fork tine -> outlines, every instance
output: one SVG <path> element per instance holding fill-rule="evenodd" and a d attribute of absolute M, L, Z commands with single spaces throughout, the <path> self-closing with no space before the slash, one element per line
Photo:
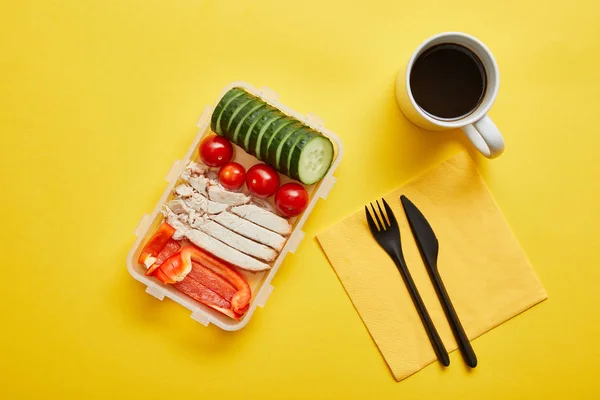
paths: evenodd
<path fill-rule="evenodd" d="M 385 225 L 389 227 L 391 225 L 389 222 L 389 218 L 388 216 L 386 220 L 386 213 L 384 213 L 381 207 L 379 201 L 378 203 L 378 199 L 376 202 L 382 219 L 384 224 Z"/>
<path fill-rule="evenodd" d="M 385 230 L 386 225 L 380 220 L 378 215 L 372 203 L 370 203 L 373 213 L 376 219 L 378 224 L 381 228 L 381 230 Z"/>
<path fill-rule="evenodd" d="M 388 219 L 390 223 L 390 226 L 397 226 L 397 221 L 393 212 L 387 202 L 382 197 L 382 201 L 387 214 Z"/>
<path fill-rule="evenodd" d="M 368 224 L 372 234 L 376 234 L 379 231 L 377 226 L 371 215 L 367 206 L 365 206 L 365 211 Z"/>

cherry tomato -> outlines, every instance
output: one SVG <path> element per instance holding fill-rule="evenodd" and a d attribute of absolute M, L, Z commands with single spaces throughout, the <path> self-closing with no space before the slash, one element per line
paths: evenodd
<path fill-rule="evenodd" d="M 247 171 L 246 180 L 246 185 L 252 194 L 260 198 L 266 198 L 272 196 L 278 189 L 280 182 L 279 176 L 276 170 L 272 167 L 266 164 L 256 164 Z"/>
<path fill-rule="evenodd" d="M 274 200 L 276 207 L 279 213 L 287 217 L 293 217 L 303 212 L 308 205 L 309 197 L 307 192 L 301 184 L 291 182 L 283 185 L 276 192 Z"/>
<path fill-rule="evenodd" d="M 245 178 L 246 173 L 244 167 L 238 163 L 234 162 L 229 162 L 221 167 L 218 175 L 220 183 L 224 188 L 231 190 L 237 190 L 241 188 L 244 184 Z"/>
<path fill-rule="evenodd" d="M 233 145 L 226 139 L 216 135 L 212 135 L 204 138 L 201 143 L 199 149 L 199 153 L 202 160 L 207 166 L 212 167 L 222 166 L 231 160 L 233 153 Z"/>

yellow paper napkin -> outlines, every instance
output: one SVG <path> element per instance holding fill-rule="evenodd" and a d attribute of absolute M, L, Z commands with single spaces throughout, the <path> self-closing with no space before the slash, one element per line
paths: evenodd
<path fill-rule="evenodd" d="M 547 298 L 545 291 L 469 156 L 463 153 L 452 158 L 385 196 L 399 223 L 405 259 L 427 308 L 448 351 L 456 350 L 457 346 L 420 255 L 399 199 L 403 193 L 421 210 L 431 225 L 439 241 L 439 271 L 468 337 L 473 339 Z M 363 208 L 317 236 L 319 242 L 361 318 L 382 354 L 396 380 L 401 381 L 437 359 L 402 279 L 394 263 L 379 246 L 369 232 Z"/>

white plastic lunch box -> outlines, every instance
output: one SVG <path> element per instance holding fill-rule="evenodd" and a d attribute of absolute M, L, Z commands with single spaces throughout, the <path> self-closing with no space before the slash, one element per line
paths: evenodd
<path fill-rule="evenodd" d="M 257 89 L 245 82 L 232 82 L 223 89 L 214 107 L 207 106 L 197 122 L 199 132 L 182 160 L 176 160 L 165 178 L 168 185 L 150 216 L 145 213 L 134 232 L 137 238 L 128 255 L 127 262 L 128 271 L 137 280 L 146 286 L 146 292 L 161 300 L 167 297 L 187 308 L 191 311 L 191 318 L 206 326 L 211 323 L 227 331 L 239 330 L 248 324 L 258 305 L 263 308 L 273 289 L 271 282 L 287 254 L 296 250 L 304 236 L 302 228 L 319 198 L 325 199 L 336 181 L 333 175 L 341 160 L 343 153 L 343 145 L 338 136 L 324 127 L 321 119 L 311 114 L 302 115 L 279 102 L 277 93 L 268 88 Z M 334 148 L 334 155 L 331 167 L 323 179 L 312 186 L 304 185 L 309 194 L 309 203 L 306 210 L 300 215 L 290 220 L 293 230 L 281 252 L 270 270 L 254 273 L 238 270 L 247 278 L 252 290 L 252 298 L 249 309 L 240 320 L 234 320 L 196 301 L 168 285 L 163 284 L 155 278 L 145 275 L 145 267 L 137 263 L 140 252 L 147 241 L 154 233 L 163 220 L 163 216 L 160 211 L 164 203 L 170 200 L 174 188 L 188 162 L 199 159 L 198 152 L 199 143 L 205 136 L 213 133 L 210 128 L 211 113 L 225 93 L 235 87 L 242 88 L 280 110 L 284 113 L 295 118 L 325 135 L 332 141 Z M 260 161 L 235 145 L 234 160 L 243 165 L 246 169 Z M 287 176 L 280 174 L 282 184 L 292 180 Z"/>

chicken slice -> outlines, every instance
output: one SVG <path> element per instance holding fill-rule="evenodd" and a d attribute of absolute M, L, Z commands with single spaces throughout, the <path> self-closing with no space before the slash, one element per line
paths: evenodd
<path fill-rule="evenodd" d="M 218 185 L 219 183 L 218 174 L 219 170 L 218 168 L 216 169 L 212 168 L 214 169 L 209 169 L 206 174 L 206 176 L 208 180 L 210 185 Z"/>
<path fill-rule="evenodd" d="M 218 203 L 210 200 L 207 200 L 208 209 L 207 213 L 210 214 L 217 214 L 225 210 L 229 207 L 225 204 Z"/>
<path fill-rule="evenodd" d="M 184 184 L 179 184 L 175 189 L 175 193 L 179 196 L 183 198 L 191 197 L 192 196 L 194 192 L 192 187 L 188 185 Z"/>
<path fill-rule="evenodd" d="M 204 175 L 208 170 L 208 167 L 201 164 L 195 163 L 197 162 L 190 161 L 184 170 L 181 175 L 181 179 L 186 180 L 184 181 L 189 181 L 191 177 L 195 177 L 200 175 Z"/>
<path fill-rule="evenodd" d="M 190 171 L 192 175 L 192 176 L 203 175 L 209 170 L 208 166 L 191 161 L 190 161 L 186 169 Z"/>
<path fill-rule="evenodd" d="M 251 198 L 242 193 L 234 192 L 226 190 L 220 186 L 215 185 L 213 186 L 209 186 L 208 189 L 209 199 L 216 202 L 233 206 L 241 205 L 250 202 Z"/>
<path fill-rule="evenodd" d="M 205 196 L 207 196 L 207 185 L 208 181 L 206 177 L 205 177 L 201 175 L 196 177 L 191 177 L 189 180 L 190 185 L 199 193 Z"/>
<path fill-rule="evenodd" d="M 202 195 L 198 193 L 194 193 L 191 197 L 185 200 L 185 205 L 190 208 L 196 211 L 210 214 L 214 214 L 222 212 L 228 208 L 228 204 L 222 204 L 209 200 Z"/>
<path fill-rule="evenodd" d="M 292 232 L 292 227 L 288 220 L 258 206 L 253 204 L 249 204 L 245 205 L 237 206 L 231 209 L 232 213 L 256 224 L 282 235 L 288 235 Z"/>
<path fill-rule="evenodd" d="M 175 214 L 188 213 L 190 209 L 189 209 L 184 201 L 180 199 L 172 199 L 168 204 L 168 206 Z"/>
<path fill-rule="evenodd" d="M 184 238 L 189 228 L 184 222 L 180 220 L 179 216 L 176 214 L 169 208 L 165 206 L 162 211 L 168 224 L 174 228 L 175 232 L 172 238 L 175 240 L 180 240 Z"/>
<path fill-rule="evenodd" d="M 193 228 L 201 228 L 199 227 L 206 223 L 207 219 L 206 215 L 204 215 L 196 214 L 193 220 L 190 220 L 190 226 Z"/>
<path fill-rule="evenodd" d="M 195 193 L 191 196 L 191 197 L 184 200 L 186 207 L 187 207 L 196 211 L 201 212 L 206 212 L 208 208 L 207 203 L 207 198 L 199 194 Z"/>
<path fill-rule="evenodd" d="M 197 213 L 194 209 L 190 209 L 187 213 L 179 214 L 180 220 L 181 220 L 185 223 L 186 223 L 190 226 L 197 218 Z M 203 213 L 199 214 L 203 216 Z"/>
<path fill-rule="evenodd" d="M 262 208 L 266 210 L 276 214 L 276 210 L 274 206 L 267 201 L 266 199 L 253 197 L 251 203 L 249 204 L 253 204 Z"/>
<path fill-rule="evenodd" d="M 214 255 L 215 256 L 240 268 L 251 271 L 263 271 L 271 268 L 271 266 L 245 254 L 235 249 L 199 230 L 194 229 L 187 232 L 186 236 L 192 243 Z"/>
<path fill-rule="evenodd" d="M 196 223 L 194 227 L 196 227 L 216 239 L 244 253 L 265 261 L 270 262 L 276 259 L 278 254 L 277 252 L 269 247 L 253 241 L 243 236 L 238 234 L 223 226 L 211 220 L 204 220 L 204 222 Z"/>
<path fill-rule="evenodd" d="M 237 216 L 226 211 L 219 214 L 213 215 L 210 218 L 225 227 L 248 238 L 268 246 L 280 252 L 286 242 L 286 238 L 278 234 Z"/>

